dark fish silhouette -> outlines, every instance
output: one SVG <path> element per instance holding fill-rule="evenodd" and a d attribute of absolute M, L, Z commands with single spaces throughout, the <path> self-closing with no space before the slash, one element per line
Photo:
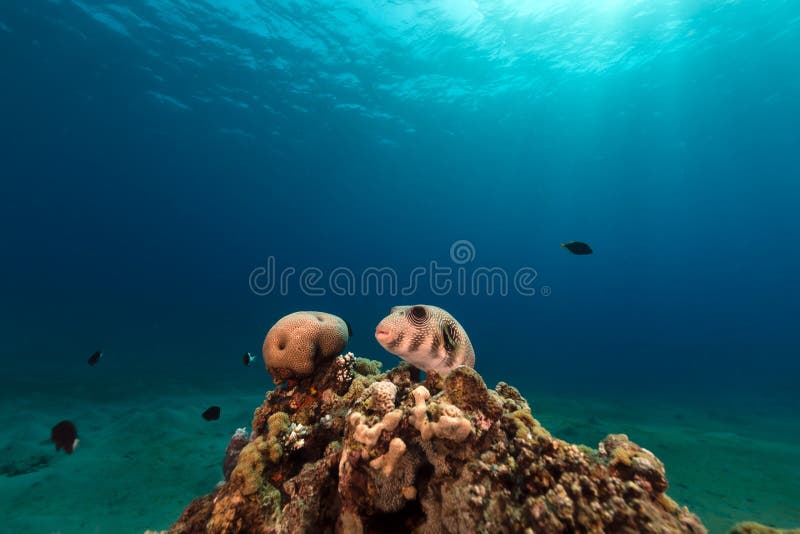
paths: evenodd
<path fill-rule="evenodd" d="M 567 249 L 571 253 L 577 255 L 588 255 L 593 253 L 592 249 L 588 244 L 581 242 L 575 241 L 567 243 L 562 243 L 561 246 Z"/>
<path fill-rule="evenodd" d="M 89 357 L 88 362 L 87 360 L 88 365 L 92 366 L 96 365 L 99 361 L 103 354 L 102 350 L 98 350 Z"/>
<path fill-rule="evenodd" d="M 347 327 L 348 333 L 348 337 L 352 337 L 353 335 L 353 331 L 351 326 L 349 322 L 345 319 L 343 319 Z"/>
<path fill-rule="evenodd" d="M 205 420 L 210 421 L 219 419 L 221 411 L 221 408 L 217 406 L 212 406 L 205 410 L 202 414 L 202 416 Z"/>
<path fill-rule="evenodd" d="M 67 454 L 71 454 L 80 441 L 77 438 L 77 430 L 74 424 L 67 420 L 62 421 L 52 428 L 51 435 L 51 439 L 55 444 L 57 450 L 63 449 Z"/>
<path fill-rule="evenodd" d="M 248 366 L 254 361 L 255 357 L 252 353 L 248 352 L 246 352 L 243 356 L 243 365 Z"/>

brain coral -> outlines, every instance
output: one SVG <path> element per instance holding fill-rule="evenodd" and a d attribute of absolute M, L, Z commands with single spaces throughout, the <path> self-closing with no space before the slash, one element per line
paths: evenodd
<path fill-rule="evenodd" d="M 313 374 L 316 363 L 323 359 L 330 358 L 339 354 L 344 350 L 348 340 L 348 328 L 346 322 L 339 317 L 328 313 L 312 311 L 300 311 L 288 315 L 282 318 L 270 329 L 265 338 L 262 350 L 265 366 L 276 384 L 280 383 L 290 378 L 300 378 Z"/>

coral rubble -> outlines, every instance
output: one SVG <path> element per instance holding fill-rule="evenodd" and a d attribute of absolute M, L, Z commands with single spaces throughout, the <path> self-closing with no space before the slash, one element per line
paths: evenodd
<path fill-rule="evenodd" d="M 419 532 L 425 533 L 490 532 L 608 532 L 631 533 L 706 532 L 698 517 L 668 498 L 664 466 L 652 453 L 632 443 L 623 434 L 609 435 L 595 450 L 562 441 L 550 435 L 532 415 L 529 406 L 516 389 L 502 382 L 492 391 L 472 368 L 458 367 L 444 378 L 431 372 L 424 383 L 416 383 L 414 370 L 406 363 L 379 375 L 380 367 L 348 355 L 316 362 L 313 374 L 289 381 L 268 394 L 263 404 L 255 410 L 250 441 L 239 451 L 236 465 L 212 493 L 191 502 L 169 532 L 186 533 Z"/>

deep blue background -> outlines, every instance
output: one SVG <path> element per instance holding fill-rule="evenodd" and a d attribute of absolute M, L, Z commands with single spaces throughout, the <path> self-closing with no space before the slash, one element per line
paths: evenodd
<path fill-rule="evenodd" d="M 324 3 L 297 9 L 277 3 L 242 2 L 238 9 L 276 30 L 267 39 L 236 25 L 235 2 L 199 2 L 190 14 L 177 2 L 120 3 L 4 1 L 0 6 L 0 349 L 6 378 L 85 370 L 85 358 L 100 346 L 106 350 L 106 370 L 150 376 L 222 376 L 241 372 L 240 353 L 258 350 L 268 327 L 284 313 L 317 308 L 344 316 L 354 325 L 353 352 L 394 362 L 371 337 L 374 327 L 394 304 L 424 302 L 445 306 L 466 326 L 478 353 L 478 367 L 490 383 L 500 380 L 555 389 L 621 388 L 790 390 L 796 385 L 800 350 L 796 329 L 800 309 L 799 203 L 800 7 L 791 2 L 708 2 L 691 9 L 673 1 L 623 7 L 599 20 L 583 2 L 552 2 L 554 13 L 538 19 L 504 19 L 500 1 L 485 18 L 506 33 L 500 41 L 455 23 L 406 42 L 388 42 L 377 29 L 371 42 L 343 39 L 359 27 L 357 3 L 347 29 L 335 20 Z M 279 266 L 361 269 L 389 265 L 405 276 L 414 266 L 449 262 L 449 246 L 458 239 L 471 240 L 477 251 L 475 266 L 535 267 L 538 287 L 551 286 L 550 297 L 435 297 L 423 291 L 413 296 L 305 297 L 296 288 L 288 295 L 255 296 L 248 288 L 248 273 L 274 255 Z M 569 256 L 558 244 L 575 239 L 590 242 L 597 254 L 588 257 Z M 325 48 L 308 47 L 277 32 L 277 17 Z M 588 58 L 585 52 L 624 40 L 615 53 Z M 682 27 L 663 37 L 662 21 L 679 17 Z M 235 51 L 248 50 L 258 66 L 246 68 Z M 336 71 L 358 77 L 358 85 L 327 75 Z M 437 16 L 435 10 L 416 13 L 420 24 Z M 126 4 L 140 19 L 119 15 Z M 496 59 L 487 48 L 514 60 Z"/>

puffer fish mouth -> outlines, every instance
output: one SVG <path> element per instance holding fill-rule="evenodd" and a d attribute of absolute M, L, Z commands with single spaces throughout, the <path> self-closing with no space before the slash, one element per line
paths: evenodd
<path fill-rule="evenodd" d="M 382 343 L 391 341 L 392 333 L 390 329 L 380 326 L 376 327 L 375 333 L 375 337 L 377 341 Z"/>

